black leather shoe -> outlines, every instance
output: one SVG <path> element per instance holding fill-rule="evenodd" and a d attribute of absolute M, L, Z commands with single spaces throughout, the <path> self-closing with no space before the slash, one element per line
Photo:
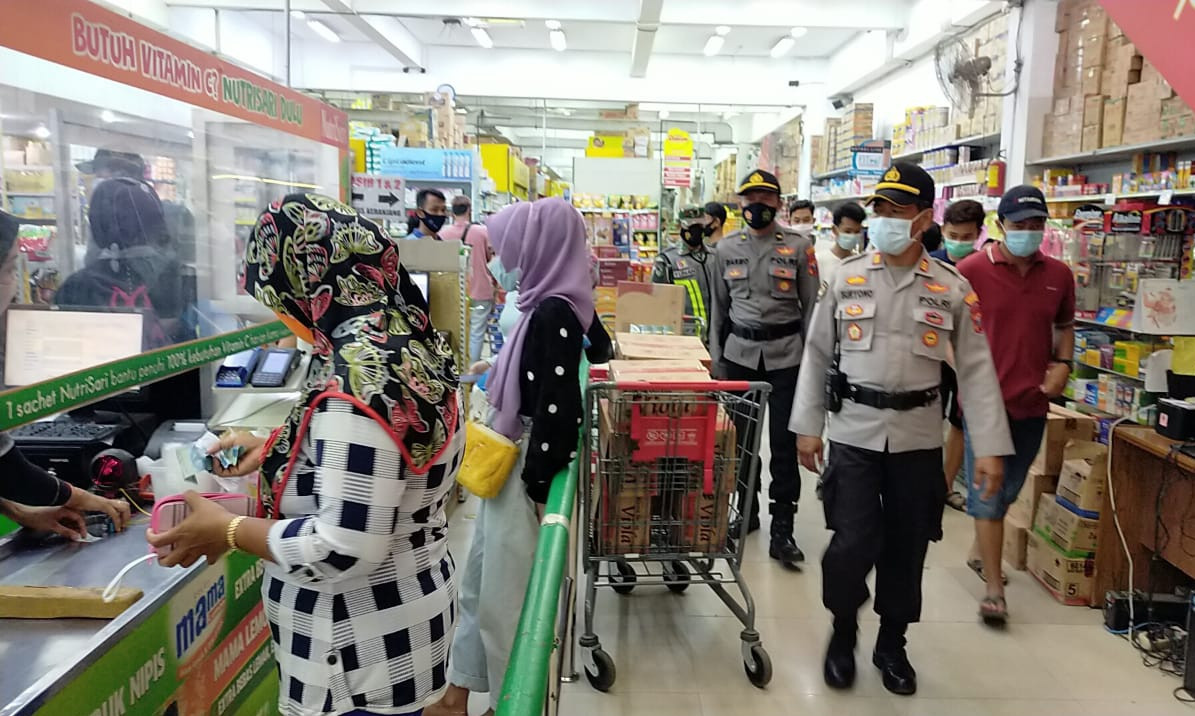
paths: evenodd
<path fill-rule="evenodd" d="M 856 663 L 853 649 L 837 643 L 832 639 L 827 650 L 824 663 L 824 681 L 830 688 L 841 690 L 848 689 L 853 686 L 856 675 Z"/>
<path fill-rule="evenodd" d="M 904 649 L 885 652 L 875 651 L 873 655 L 873 664 L 880 669 L 884 686 L 890 692 L 899 695 L 914 695 L 917 689 L 916 673 L 910 662 Z"/>
<path fill-rule="evenodd" d="M 769 556 L 773 559 L 777 560 L 787 565 L 794 565 L 805 561 L 805 556 L 803 552 L 797 545 L 791 535 L 773 535 L 770 542 L 769 551 Z"/>

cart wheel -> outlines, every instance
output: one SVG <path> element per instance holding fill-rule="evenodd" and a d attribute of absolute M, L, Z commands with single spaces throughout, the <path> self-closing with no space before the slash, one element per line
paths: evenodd
<path fill-rule="evenodd" d="M 616 676 L 616 668 L 614 662 L 607 652 L 599 647 L 591 651 L 591 656 L 597 671 L 596 673 L 592 672 L 588 666 L 585 667 L 585 674 L 591 686 L 601 692 L 607 692 L 615 682 Z"/>
<path fill-rule="evenodd" d="M 773 671 L 770 657 L 765 649 L 759 644 L 751 646 L 750 653 L 751 659 L 750 663 L 744 661 L 744 669 L 749 680 L 755 687 L 764 688 L 771 680 Z"/>
<path fill-rule="evenodd" d="M 637 576 L 632 566 L 628 563 L 624 561 L 619 561 L 614 563 L 617 573 L 617 577 L 612 571 L 610 575 L 610 580 L 614 589 L 617 593 L 625 595 L 631 593 L 637 580 Z"/>
<path fill-rule="evenodd" d="M 684 562 L 678 561 L 673 561 L 664 565 L 664 581 L 671 592 L 678 594 L 683 593 L 689 585 L 691 580 L 691 576 L 687 566 Z"/>

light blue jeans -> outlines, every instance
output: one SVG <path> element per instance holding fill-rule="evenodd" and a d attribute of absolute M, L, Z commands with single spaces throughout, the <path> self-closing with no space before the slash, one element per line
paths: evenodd
<path fill-rule="evenodd" d="M 470 299 L 470 326 L 469 330 L 470 346 L 470 360 L 472 364 L 481 360 L 483 347 L 486 337 L 489 319 L 493 312 L 495 304 L 494 300 L 482 301 Z"/>
<path fill-rule="evenodd" d="M 481 502 L 475 522 L 473 538 L 458 589 L 460 611 L 450 659 L 449 681 L 472 692 L 489 693 L 491 707 L 496 709 L 517 629 L 538 538 L 538 524 L 533 503 L 528 497 L 521 477 L 529 438 L 525 435 L 521 443 L 520 455 L 510 476 L 497 496 Z"/>

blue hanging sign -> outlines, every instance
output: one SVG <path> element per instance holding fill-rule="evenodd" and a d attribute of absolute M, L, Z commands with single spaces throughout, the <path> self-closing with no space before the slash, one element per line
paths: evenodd
<path fill-rule="evenodd" d="M 458 182 L 471 181 L 473 176 L 473 163 L 474 153 L 470 150 L 455 150 L 428 148 L 387 147 L 380 150 L 380 173 L 384 175 L 398 176 L 409 181 L 443 181 Z"/>

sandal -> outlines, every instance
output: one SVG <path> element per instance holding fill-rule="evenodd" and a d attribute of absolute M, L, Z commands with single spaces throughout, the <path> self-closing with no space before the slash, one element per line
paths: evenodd
<path fill-rule="evenodd" d="M 985 583 L 988 581 L 984 573 L 982 560 L 978 559 L 971 559 L 966 562 L 967 566 Z M 1007 574 L 1002 573 L 1002 583 L 1006 586 L 1008 583 L 1008 578 Z"/>
<path fill-rule="evenodd" d="M 964 495 L 957 491 L 952 491 L 946 498 L 946 504 L 953 509 L 960 512 L 965 511 L 966 499 Z"/>
<path fill-rule="evenodd" d="M 1007 623 L 1008 613 L 1006 601 L 1004 597 L 996 597 L 988 596 L 981 600 L 980 605 L 979 614 L 986 625 L 993 626 L 1003 626 Z"/>

